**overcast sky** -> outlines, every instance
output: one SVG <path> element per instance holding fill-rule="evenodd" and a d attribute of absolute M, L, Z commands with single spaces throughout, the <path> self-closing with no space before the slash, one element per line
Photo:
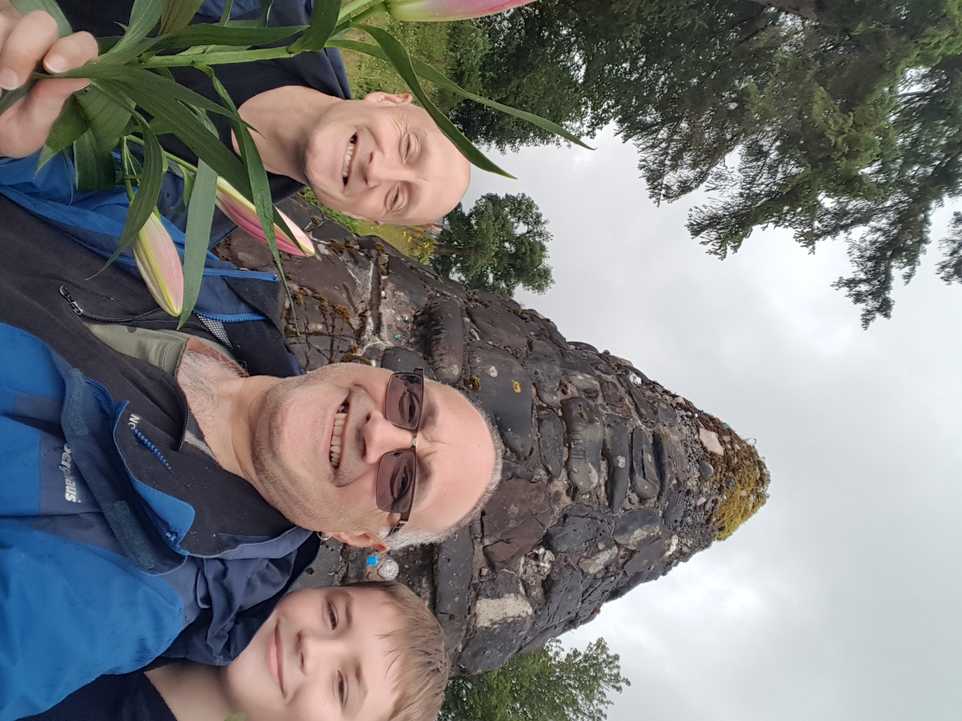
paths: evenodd
<path fill-rule="evenodd" d="M 527 192 L 550 221 L 555 285 L 544 295 L 519 294 L 520 301 L 552 318 L 567 339 L 585 341 L 629 359 L 644 373 L 729 423 L 742 437 L 754 439 L 772 474 L 770 502 L 727 541 L 716 544 L 665 576 L 605 606 L 595 621 L 565 636 L 566 643 L 581 646 L 602 635 L 618 653 L 632 686 L 614 701 L 609 721 L 853 721 L 959 720 L 962 708 L 962 286 L 945 286 L 933 273 L 940 253 L 933 245 L 915 281 L 897 291 L 894 318 L 861 331 L 857 309 L 830 284 L 849 268 L 843 244 L 826 245 L 810 256 L 781 232 L 756 232 L 737 255 L 723 262 L 705 254 L 683 227 L 691 201 L 657 208 L 648 201 L 633 149 L 607 134 L 596 139 L 597 151 L 538 147 L 496 158 L 520 178 L 515 182 L 477 173 L 466 205 L 483 192 Z M 935 232 L 945 231 L 949 211 L 936 215 Z"/>

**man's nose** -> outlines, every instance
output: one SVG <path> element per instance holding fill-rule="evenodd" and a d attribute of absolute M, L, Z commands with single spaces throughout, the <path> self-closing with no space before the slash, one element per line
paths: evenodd
<path fill-rule="evenodd" d="M 381 184 L 409 180 L 413 179 L 414 174 L 411 168 L 407 166 L 396 156 L 377 151 L 373 151 L 369 157 L 365 176 L 368 187 L 373 187 Z"/>
<path fill-rule="evenodd" d="M 379 413 L 374 413 L 369 418 L 364 429 L 364 437 L 365 441 L 364 458 L 366 462 L 371 464 L 375 463 L 386 453 L 396 450 L 411 447 L 414 437 L 413 433 L 396 426 Z"/>

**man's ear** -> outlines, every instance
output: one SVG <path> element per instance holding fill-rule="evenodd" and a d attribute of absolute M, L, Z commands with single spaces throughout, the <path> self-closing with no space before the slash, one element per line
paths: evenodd
<path fill-rule="evenodd" d="M 360 548 L 370 548 L 378 552 L 383 552 L 389 549 L 381 538 L 368 532 L 333 532 L 330 536 L 347 545 Z"/>
<path fill-rule="evenodd" d="M 410 104 L 413 99 L 411 93 L 406 93 L 394 94 L 381 91 L 374 91 L 369 93 L 364 97 L 364 101 L 379 104 L 401 105 Z"/>

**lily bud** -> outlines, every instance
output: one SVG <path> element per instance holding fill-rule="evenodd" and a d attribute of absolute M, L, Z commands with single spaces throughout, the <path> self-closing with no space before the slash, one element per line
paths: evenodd
<path fill-rule="evenodd" d="M 242 230 L 263 243 L 267 243 L 255 206 L 230 184 L 222 178 L 218 178 L 215 199 L 216 206 Z M 295 236 L 291 238 L 284 233 L 279 225 L 274 224 L 274 232 L 277 248 L 286 253 L 298 256 L 314 256 L 315 248 L 309 236 L 287 216 L 278 209 L 277 211 Z"/>
<path fill-rule="evenodd" d="M 159 214 L 154 211 L 139 232 L 133 248 L 133 254 L 140 273 L 149 291 L 160 307 L 171 316 L 178 317 L 182 311 L 184 288 L 184 280 L 180 256 L 171 237 L 161 221 Z"/>
<path fill-rule="evenodd" d="M 535 1 L 533 0 L 385 0 L 384 7 L 396 19 L 402 21 L 450 21 L 474 18 L 498 13 Z"/>

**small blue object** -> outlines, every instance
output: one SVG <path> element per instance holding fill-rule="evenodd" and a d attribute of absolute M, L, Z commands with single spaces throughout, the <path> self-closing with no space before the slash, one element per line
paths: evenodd
<path fill-rule="evenodd" d="M 367 566 L 377 567 L 379 561 L 378 556 L 372 554 L 367 557 L 366 562 Z"/>

